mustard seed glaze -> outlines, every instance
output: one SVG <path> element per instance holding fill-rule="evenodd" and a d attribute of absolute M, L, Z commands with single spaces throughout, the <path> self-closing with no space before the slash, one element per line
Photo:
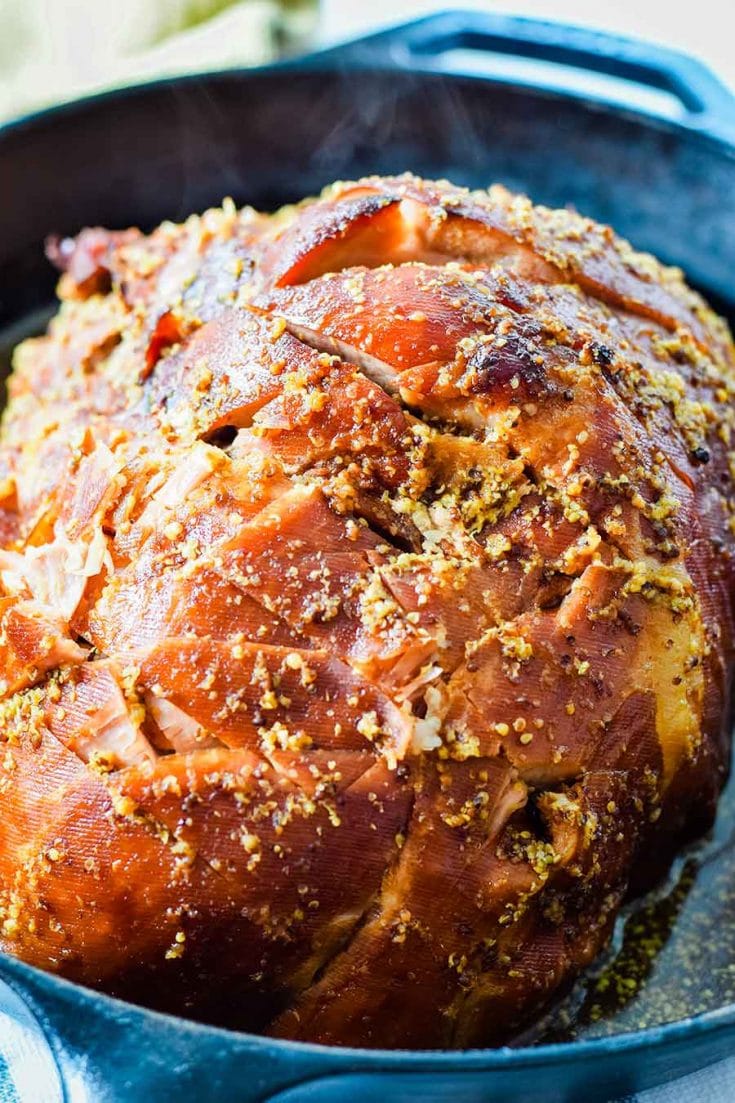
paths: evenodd
<path fill-rule="evenodd" d="M 654 884 L 682 844 L 710 825 L 727 766 L 732 648 L 734 351 L 728 329 L 674 271 L 635 251 L 608 229 L 567 211 L 549 211 L 496 187 L 482 194 L 407 176 L 334 185 L 319 199 L 267 216 L 229 204 L 150 234 L 92 229 L 51 249 L 61 267 L 60 308 L 46 335 L 18 347 L 0 448 L 0 948 L 78 981 L 161 1008 L 288 1037 L 352 1045 L 436 1047 L 502 1043 L 527 1027 L 606 945 L 625 896 Z"/>

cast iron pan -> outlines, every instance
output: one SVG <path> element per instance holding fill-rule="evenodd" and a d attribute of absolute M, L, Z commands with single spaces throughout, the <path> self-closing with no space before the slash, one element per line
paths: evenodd
<path fill-rule="evenodd" d="M 569 204 L 614 226 L 635 243 L 682 267 L 719 309 L 735 318 L 735 100 L 701 65 L 675 53 L 587 31 L 475 13 L 452 13 L 421 21 L 281 67 L 170 80 L 86 100 L 20 120 L 0 130 L 0 328 L 5 349 L 45 317 L 55 282 L 41 244 L 48 233 L 73 233 L 86 224 L 152 226 L 164 218 L 179 219 L 229 196 L 266 208 L 315 192 L 329 180 L 413 169 L 478 187 L 499 180 L 550 205 Z M 612 950 L 535 1031 L 513 1048 L 456 1053 L 370 1052 L 275 1042 L 162 1016 L 89 992 L 5 958 L 0 959 L 0 1100 L 15 1103 L 117 1103 L 214 1100 L 218 1103 L 403 1100 L 524 1101 L 599 1103 L 683 1076 L 731 1054 L 735 1040 L 735 789 L 724 795 L 716 831 L 678 860 L 667 883 L 620 918 Z M 509 56 L 544 62 L 545 75 L 506 76 Z M 645 93 L 677 118 L 631 108 Z M 585 96 L 569 93 L 570 70 L 585 71 Z M 599 86 L 600 74 L 616 80 L 614 94 Z"/>

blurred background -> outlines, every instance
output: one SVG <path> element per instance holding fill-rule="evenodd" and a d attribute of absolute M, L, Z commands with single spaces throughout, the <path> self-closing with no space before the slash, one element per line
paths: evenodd
<path fill-rule="evenodd" d="M 67 0 L 0 0 L 0 119 L 12 117 L 39 107 L 103 88 L 177 73 L 265 63 L 278 57 L 337 42 L 386 25 L 453 6 L 440 0 L 289 0 Z M 525 0 L 495 4 L 492 0 L 466 0 L 454 6 L 554 19 L 642 37 L 695 54 L 710 65 L 725 81 L 735 88 L 735 6 L 731 0 L 703 0 L 686 4 L 668 0 L 620 0 L 592 3 L 588 0 Z"/>

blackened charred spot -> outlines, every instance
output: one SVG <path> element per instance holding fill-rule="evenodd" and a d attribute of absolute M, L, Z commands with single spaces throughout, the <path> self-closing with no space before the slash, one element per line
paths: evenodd
<path fill-rule="evenodd" d="M 542 393 L 549 393 L 554 391 L 547 375 L 543 359 L 538 352 L 522 338 L 515 334 L 494 343 L 480 344 L 471 354 L 467 363 L 469 378 L 469 392 L 473 394 L 502 394 L 510 400 L 516 395 L 519 401 L 538 397 Z"/>
<path fill-rule="evenodd" d="M 595 364 L 603 368 L 609 367 L 614 362 L 615 354 L 608 346 L 593 341 L 589 346 L 590 355 Z"/>
<path fill-rule="evenodd" d="M 711 455 L 707 448 L 702 446 L 697 446 L 690 451 L 690 457 L 693 463 L 697 465 L 704 465 L 710 463 Z"/>

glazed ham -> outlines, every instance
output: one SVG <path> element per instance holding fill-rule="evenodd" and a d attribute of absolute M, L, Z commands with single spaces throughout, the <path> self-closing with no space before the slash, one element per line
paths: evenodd
<path fill-rule="evenodd" d="M 480 194 L 407 176 L 334 185 L 319 199 L 267 216 L 231 205 L 145 234 L 94 229 L 54 246 L 62 304 L 46 335 L 18 348 L 0 449 L 0 949 L 79 982 L 159 1008 L 282 1037 L 358 1046 L 439 1047 L 499 1044 L 523 1030 L 605 945 L 621 902 L 659 877 L 678 846 L 710 824 L 727 765 L 735 513 L 731 468 L 735 355 L 727 328 L 673 271 L 634 251 L 608 229 L 570 212 L 546 210 L 496 187 Z"/>

